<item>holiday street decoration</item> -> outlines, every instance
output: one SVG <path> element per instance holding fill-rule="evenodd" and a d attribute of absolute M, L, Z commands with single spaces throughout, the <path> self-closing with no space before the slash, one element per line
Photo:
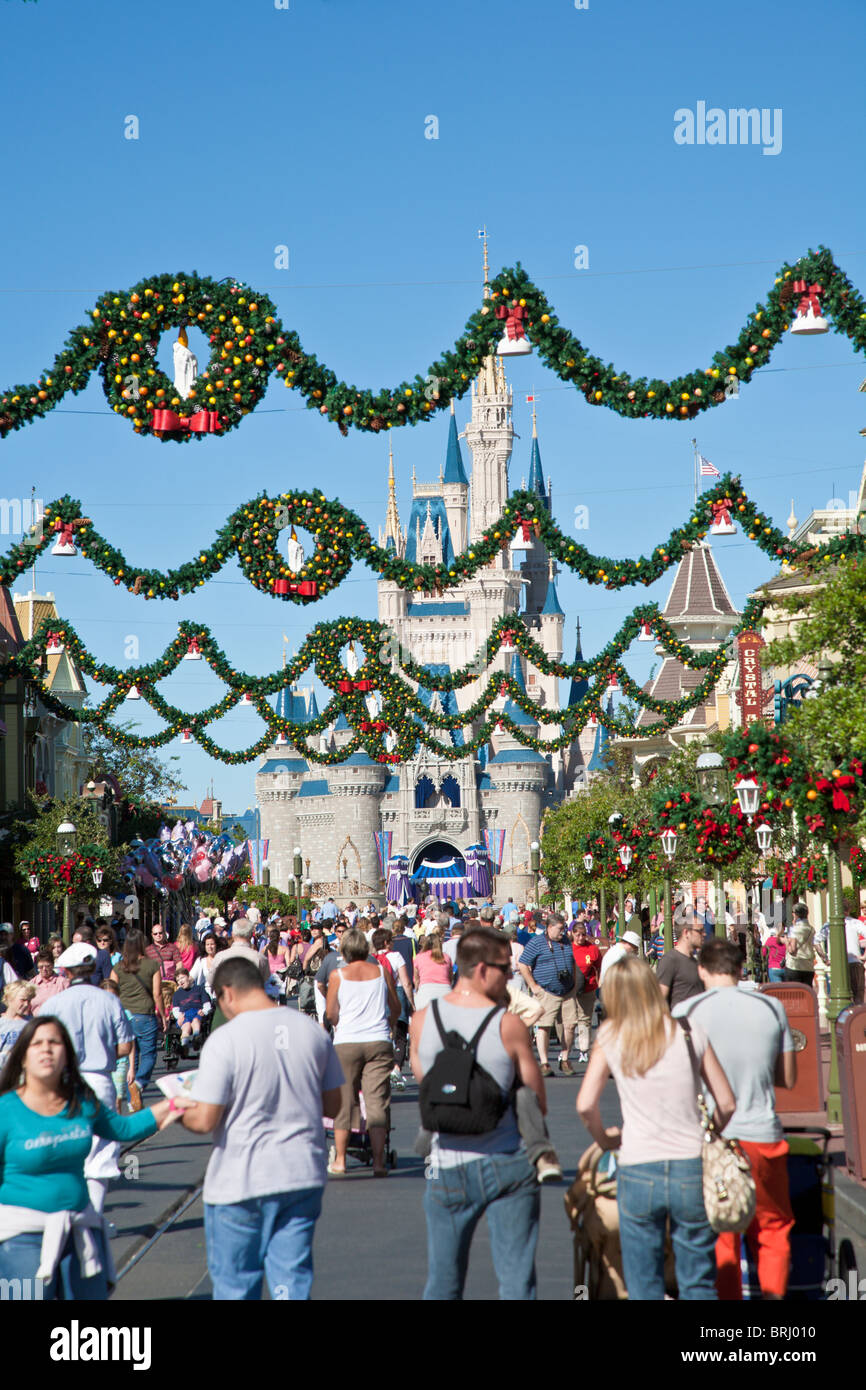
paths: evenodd
<path fill-rule="evenodd" d="M 376 544 L 359 515 L 319 492 L 287 492 L 273 498 L 263 494 L 235 509 L 212 543 L 177 568 L 161 571 L 134 564 L 95 529 L 90 519 L 80 515 L 81 503 L 67 496 L 45 506 L 47 528 L 13 545 L 0 562 L 0 584 L 12 584 L 48 545 L 55 531 L 75 538 L 82 555 L 130 593 L 149 599 L 175 599 L 194 592 L 236 557 L 247 579 L 260 591 L 304 605 L 336 589 L 357 560 L 409 593 L 441 593 L 478 573 L 512 544 L 524 551 L 540 537 L 552 558 L 591 584 L 602 584 L 609 590 L 654 583 L 711 529 L 716 506 L 723 501 L 747 535 L 770 559 L 814 568 L 866 554 L 866 537 L 855 531 L 835 537 L 820 547 L 791 542 L 745 494 L 737 477 L 726 474 L 715 487 L 702 495 L 689 517 L 648 555 L 620 560 L 594 553 L 562 531 L 534 492 L 523 490 L 511 494 L 500 518 L 447 565 L 415 564 Z M 312 536 L 313 546 L 307 553 L 296 537 L 298 527 Z M 290 531 L 286 558 L 279 549 L 281 532 Z"/>
<path fill-rule="evenodd" d="M 723 747 L 730 771 L 739 777 L 757 781 L 761 798 L 760 809 L 796 817 L 800 827 L 804 827 L 818 842 L 838 841 L 851 834 L 866 805 L 866 757 L 854 757 L 842 766 L 822 772 L 810 768 L 801 749 L 784 734 L 767 728 L 762 724 L 753 724 L 745 729 L 729 732 L 725 737 Z"/>
<path fill-rule="evenodd" d="M 826 858 L 822 855 L 799 855 L 792 859 L 783 861 L 773 868 L 772 877 L 772 886 L 786 895 L 800 896 L 808 892 L 826 891 L 828 884 L 828 868 Z"/>
<path fill-rule="evenodd" d="M 636 378 L 593 355 L 559 320 L 550 303 L 519 265 L 499 272 L 489 286 L 489 298 L 470 316 L 463 335 L 423 373 L 394 387 L 371 392 L 343 381 L 304 349 L 296 332 L 283 325 L 270 298 L 235 279 L 225 283 L 191 273 L 151 276 L 126 291 L 104 293 L 89 314 L 90 322 L 74 328 L 54 363 L 34 383 L 16 385 L 0 394 L 0 437 L 54 410 L 68 392 L 82 392 L 94 370 L 101 373 L 108 403 L 140 434 L 180 442 L 233 430 L 260 403 L 272 374 L 347 434 L 350 427 L 370 431 L 424 421 L 467 392 L 485 356 L 494 353 L 503 319 L 505 352 L 526 351 L 529 346 L 559 379 L 575 386 L 591 405 L 603 406 L 629 418 L 688 419 L 733 397 L 768 360 L 784 333 L 826 332 L 825 310 L 835 331 L 848 337 L 857 351 L 866 351 L 866 303 L 824 246 L 782 267 L 763 304 L 750 313 L 735 343 L 713 353 L 711 364 L 671 380 Z M 173 382 L 155 363 L 161 333 L 196 326 L 208 336 L 212 353 L 204 370 L 194 376 L 185 357 Z"/>
<path fill-rule="evenodd" d="M 775 689 L 772 686 L 765 688 L 763 682 L 761 652 L 765 644 L 760 634 L 748 628 L 740 630 L 737 640 L 737 649 L 740 678 L 740 686 L 736 696 L 741 712 L 743 726 L 747 726 L 762 718 L 764 710 Z"/>
<path fill-rule="evenodd" d="M 750 848 L 753 842 L 747 839 L 749 825 L 736 802 L 726 808 L 709 805 L 698 790 L 677 788 L 660 788 L 653 798 L 653 828 L 660 842 L 663 832 L 671 830 L 676 833 L 678 846 L 687 848 L 690 857 L 710 869 L 727 867 L 733 864 L 743 852 Z"/>
<path fill-rule="evenodd" d="M 111 855 L 108 849 L 97 844 L 84 844 L 79 851 L 53 853 L 43 852 L 36 849 L 21 858 L 19 873 L 23 882 L 28 883 L 32 874 L 38 877 L 41 895 L 50 900 L 59 901 L 66 897 L 80 896 L 85 897 L 92 895 L 94 887 L 93 871 L 103 874 L 111 868 Z"/>

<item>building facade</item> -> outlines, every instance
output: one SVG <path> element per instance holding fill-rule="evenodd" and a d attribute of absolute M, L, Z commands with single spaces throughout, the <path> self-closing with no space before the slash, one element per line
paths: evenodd
<path fill-rule="evenodd" d="M 284 890 L 289 887 L 294 851 L 298 847 L 313 892 L 344 900 L 383 893 L 375 831 L 392 832 L 391 852 L 407 855 L 412 873 L 423 862 L 463 864 L 464 850 L 482 841 L 486 829 L 506 832 L 496 894 L 523 899 L 532 895 L 531 844 L 539 838 L 544 810 L 586 779 L 599 736 L 599 726 L 589 728 L 565 750 L 547 755 L 525 746 L 503 726 L 494 731 L 477 756 L 448 760 L 419 743 L 412 758 L 398 765 L 376 763 L 363 750 L 327 769 L 307 762 L 296 749 L 275 744 L 265 754 L 255 776 L 262 837 L 268 839 L 271 883 Z M 501 551 L 491 564 L 438 597 L 409 593 L 383 578 L 378 583 L 378 617 L 393 633 L 395 652 L 404 651 L 436 674 L 478 662 L 479 678 L 460 692 L 418 693 L 431 709 L 453 715 L 470 707 L 494 670 L 510 673 L 538 709 L 560 708 L 559 681 L 527 665 L 515 650 L 501 650 L 487 659 L 486 644 L 495 621 L 518 613 L 549 658 L 562 659 L 565 621 L 556 590 L 557 568 L 539 539 Z M 452 403 L 444 463 L 435 482 L 419 482 L 413 473 L 411 510 L 404 528 L 397 504 L 393 453 L 389 459 L 388 495 L 380 543 L 411 562 L 445 564 L 469 546 L 501 515 L 510 490 L 508 473 L 514 441 L 513 400 L 501 358 L 488 357 L 471 389 L 471 417 L 460 435 Z M 544 477 L 534 409 L 526 486 L 538 494 L 540 506 L 551 508 L 552 488 Z M 288 719 L 310 720 L 319 714 L 314 692 L 292 688 L 281 692 L 276 709 Z M 532 735 L 556 736 L 559 724 L 543 725 L 501 695 L 495 704 Z M 348 744 L 353 733 L 342 715 L 323 737 L 325 748 Z M 456 746 L 476 735 L 470 723 L 449 735 Z M 568 704 L 576 704 L 586 692 L 585 682 L 572 682 Z M 461 437 L 471 458 L 469 474 L 465 468 Z"/>

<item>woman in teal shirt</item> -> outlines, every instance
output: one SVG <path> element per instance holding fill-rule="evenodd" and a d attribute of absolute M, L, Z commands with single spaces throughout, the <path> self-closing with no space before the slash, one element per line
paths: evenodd
<path fill-rule="evenodd" d="M 41 1280 L 43 1300 L 105 1300 L 114 1273 L 103 1220 L 90 1205 L 83 1168 L 94 1134 L 119 1141 L 138 1140 L 178 1120 L 186 1102 L 165 1100 L 139 1113 L 122 1117 L 104 1107 L 82 1079 L 69 1035 L 58 1019 L 37 1017 L 29 1022 L 14 1045 L 0 1079 L 0 1279 Z"/>

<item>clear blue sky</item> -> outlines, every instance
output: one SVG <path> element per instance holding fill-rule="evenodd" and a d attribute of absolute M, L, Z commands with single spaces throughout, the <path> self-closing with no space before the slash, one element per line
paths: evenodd
<path fill-rule="evenodd" d="M 493 269 L 520 259 L 586 345 L 633 374 L 668 376 L 709 363 L 771 286 L 776 266 L 823 241 L 862 290 L 866 282 L 862 180 L 864 8 L 858 0 L 765 2 L 746 11 L 633 0 L 592 0 L 580 11 L 568 0 L 401 3 L 297 0 L 281 11 L 269 0 L 153 0 L 145 7 L 94 0 L 0 0 L 0 99 L 6 171 L 0 281 L 0 385 L 36 379 L 99 293 L 165 270 L 237 276 L 272 294 L 286 323 L 341 377 L 378 388 L 415 374 L 451 344 L 480 298 L 478 226 L 488 224 Z M 512 487 L 529 468 L 529 389 L 537 390 L 542 454 L 560 524 L 567 527 L 579 502 L 591 508 L 587 545 L 611 556 L 650 551 L 691 506 L 692 434 L 718 468 L 739 470 L 758 503 L 784 522 L 793 497 L 798 516 L 859 483 L 866 401 L 856 390 L 865 373 L 845 338 L 788 340 L 740 398 L 690 423 L 634 422 L 592 408 L 528 357 L 509 369 L 516 399 Z M 95 379 L 86 392 L 2 444 L 4 496 L 71 494 L 134 562 L 166 568 L 188 557 L 241 501 L 264 489 L 317 484 L 377 526 L 384 517 L 387 440 L 340 434 L 274 383 L 263 406 L 227 439 L 180 447 L 138 438 L 112 414 Z M 98 657 L 121 665 L 129 634 L 148 661 L 164 649 L 182 617 L 208 622 L 237 665 L 261 673 L 279 665 L 283 632 L 295 648 L 313 622 L 342 613 L 375 614 L 375 579 L 357 568 L 335 595 L 304 611 L 259 596 L 233 568 L 189 600 L 157 605 L 121 593 L 83 562 L 43 558 L 37 575 Z M 782 109 L 782 153 L 768 157 L 756 146 L 676 145 L 674 111 L 697 105 Z M 570 635 L 579 613 L 587 655 L 601 647 L 633 605 L 629 592 L 612 595 L 565 575 L 558 585 Z M 413 462 L 420 478 L 435 478 L 445 449 L 447 417 L 393 434 L 401 511 L 406 519 Z M 253 804 L 253 766 L 223 769 L 197 749 L 180 749 L 191 797 L 200 800 L 212 775 L 227 807 Z M 716 555 L 736 603 L 773 571 L 741 535 L 717 543 Z M 218 683 L 187 663 L 163 689 L 190 710 L 212 701 Z M 236 748 L 251 742 L 257 716 L 234 712 L 216 732 Z M 628 659 L 634 676 L 645 678 L 652 657 L 643 646 Z M 274 270 L 274 246 L 289 245 L 290 269 Z M 589 270 L 573 269 L 575 245 L 589 247 Z M 140 139 L 123 139 L 126 116 L 139 117 Z M 424 139 L 425 117 L 439 118 L 439 140 Z"/>

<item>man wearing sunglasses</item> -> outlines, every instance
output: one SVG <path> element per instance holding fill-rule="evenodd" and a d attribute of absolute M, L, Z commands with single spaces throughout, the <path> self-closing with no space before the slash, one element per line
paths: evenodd
<path fill-rule="evenodd" d="M 676 940 L 675 946 L 661 957 L 657 969 L 657 979 L 672 1012 L 680 1004 L 702 993 L 704 986 L 699 975 L 696 956 L 704 941 L 704 929 L 701 922 L 697 920 L 691 907 L 687 907 L 681 910 L 680 920 L 675 920 L 674 929 Z"/>

